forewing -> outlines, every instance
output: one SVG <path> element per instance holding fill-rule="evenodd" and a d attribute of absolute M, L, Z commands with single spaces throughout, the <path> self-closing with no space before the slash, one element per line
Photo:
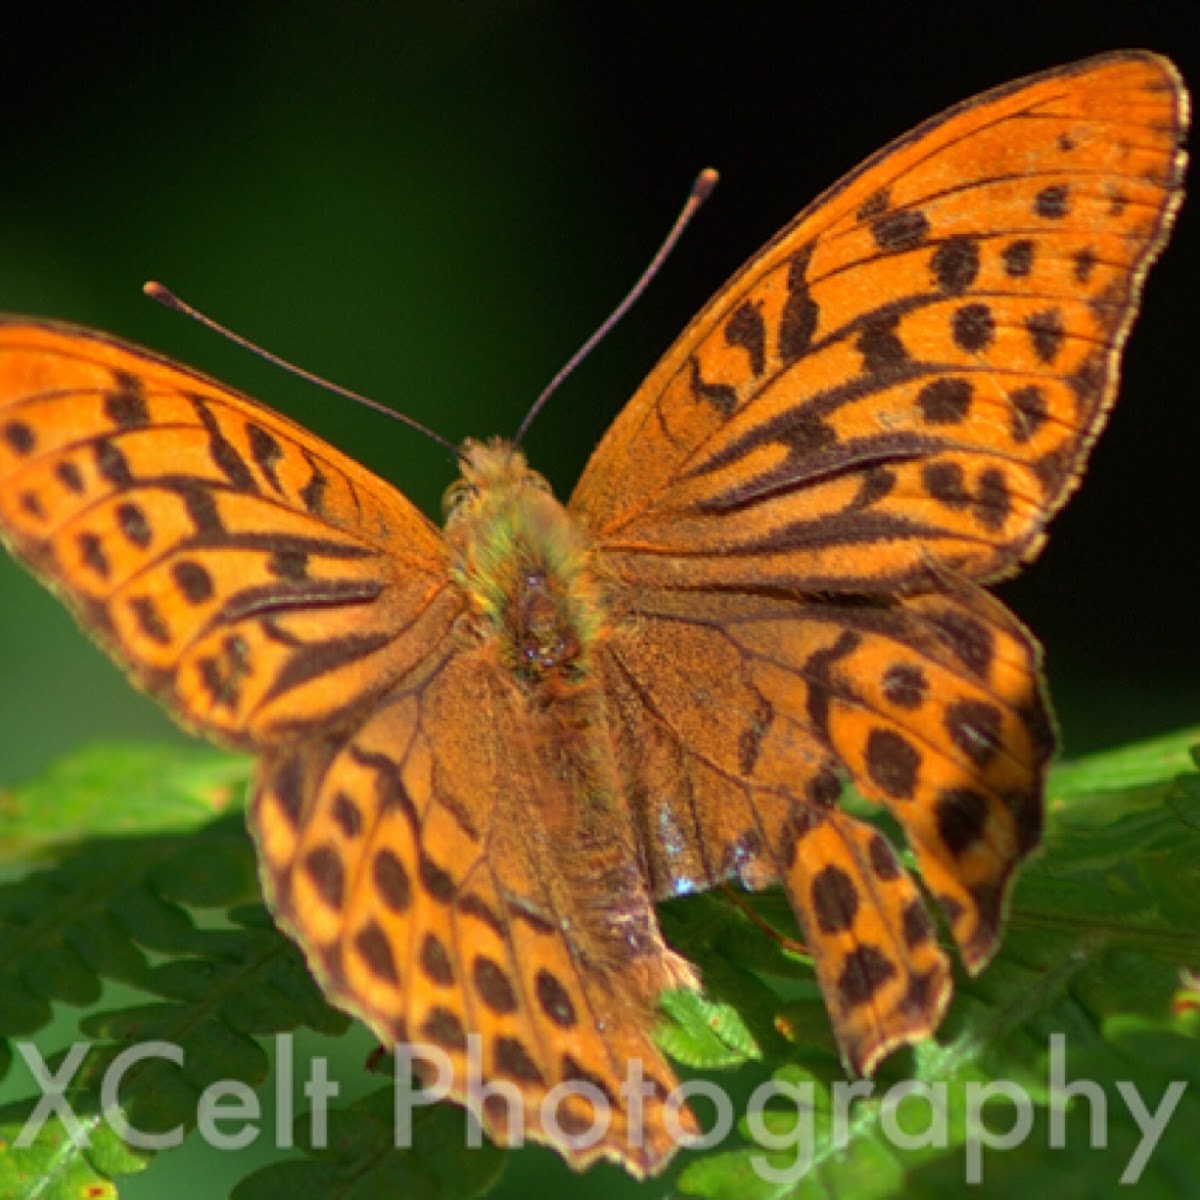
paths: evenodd
<path fill-rule="evenodd" d="M 445 637 L 460 604 L 447 585 L 445 553 L 439 532 L 397 491 L 295 424 L 215 382 L 133 346 L 79 328 L 12 318 L 0 321 L 0 532 L 15 554 L 67 602 L 82 623 L 139 684 L 159 698 L 184 725 L 230 743 L 259 746 L 338 722 L 387 691 Z"/>
<path fill-rule="evenodd" d="M 1119 358 L 1148 266 L 1162 246 L 1180 199 L 1188 99 L 1175 69 L 1163 58 L 1132 51 L 1102 56 L 1014 83 L 955 107 L 892 144 L 819 198 L 724 287 L 662 360 L 598 445 L 571 502 L 622 575 L 666 586 L 756 585 L 875 593 L 926 589 L 947 569 L 982 582 L 1004 574 L 1037 551 L 1043 527 L 1071 490 L 1114 395 Z"/>

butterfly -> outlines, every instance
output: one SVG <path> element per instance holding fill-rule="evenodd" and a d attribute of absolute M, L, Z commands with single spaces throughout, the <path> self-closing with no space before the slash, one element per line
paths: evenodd
<path fill-rule="evenodd" d="M 1015 869 L 1040 843 L 1046 770 L 1055 742 L 1036 641 L 984 587 L 1038 552 L 1047 523 L 1073 489 L 1115 394 L 1119 359 L 1148 266 L 1163 245 L 1181 196 L 1186 91 L 1169 61 L 1129 50 L 1050 70 L 966 101 L 901 138 L 828 190 L 743 267 L 695 318 L 604 435 L 565 507 L 512 441 L 466 441 L 440 530 L 396 490 L 301 427 L 205 376 L 100 333 L 20 316 L 0 323 L 0 526 L 12 552 L 55 591 L 133 679 L 192 731 L 258 753 L 249 818 L 267 901 L 333 1003 L 359 1016 L 384 1042 L 433 1046 L 449 1063 L 450 1089 L 501 1143 L 521 1133 L 551 1143 L 577 1168 L 606 1156 L 639 1176 L 659 1171 L 697 1121 L 686 1105 L 670 1111 L 677 1077 L 653 1040 L 657 997 L 704 981 L 663 939 L 654 904 L 732 880 L 754 890 L 781 883 L 796 912 L 846 1069 L 867 1074 L 889 1052 L 935 1031 L 953 990 L 934 910 L 971 974 L 996 953 Z M 881 829 L 838 805 L 847 782 L 889 814 L 906 838 L 915 872 Z M 644 1084 L 637 1113 L 623 1082 L 636 1061 Z"/>

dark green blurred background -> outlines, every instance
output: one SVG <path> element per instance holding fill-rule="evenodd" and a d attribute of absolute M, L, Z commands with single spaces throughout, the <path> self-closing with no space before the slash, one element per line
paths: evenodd
<path fill-rule="evenodd" d="M 0 41 L 0 308 L 87 322 L 150 345 L 265 399 L 368 463 L 432 511 L 454 472 L 447 454 L 397 425 L 296 382 L 141 298 L 142 280 L 157 277 L 231 326 L 280 353 L 429 423 L 450 438 L 512 432 L 532 397 L 600 320 L 649 258 L 699 167 L 718 166 L 724 181 L 644 303 L 555 399 L 528 440 L 532 458 L 565 493 L 603 428 L 688 318 L 735 267 L 843 170 L 942 106 L 1031 70 L 1129 44 L 1165 51 L 1200 85 L 1200 5 L 1187 3 L 926 5 L 467 3 L 436 3 L 97 5 L 8 14 Z M 1200 630 L 1196 619 L 1197 481 L 1200 476 L 1200 267 L 1194 204 L 1148 285 L 1142 317 L 1129 348 L 1122 396 L 1081 491 L 1058 520 L 1043 558 L 1003 594 L 1042 638 L 1070 753 L 1200 721 Z M 0 560 L 0 785 L 22 779 L 85 738 L 178 736 L 17 567 Z"/>

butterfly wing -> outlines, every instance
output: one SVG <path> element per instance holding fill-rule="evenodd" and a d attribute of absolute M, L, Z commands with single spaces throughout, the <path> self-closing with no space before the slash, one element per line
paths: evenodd
<path fill-rule="evenodd" d="M 602 889 L 595 844 L 586 845 L 577 795 L 554 768 L 561 763 L 519 689 L 486 647 L 462 650 L 446 647 L 354 729 L 270 751 L 259 768 L 253 811 L 268 893 L 276 917 L 303 940 L 322 988 L 337 1002 L 362 1016 L 386 1043 L 414 1041 L 454 1098 L 469 1104 L 495 1140 L 507 1144 L 529 1137 L 554 1144 L 579 1168 L 598 1157 L 614 1157 L 639 1176 L 657 1170 L 676 1148 L 661 1110 L 676 1079 L 649 1037 L 651 1004 L 662 984 L 646 977 L 659 965 L 658 947 L 636 947 L 632 936 L 615 937 L 608 922 L 612 906 L 626 907 L 630 897 Z M 628 1062 L 640 1064 L 647 1091 L 636 1109 L 625 1089 Z M 590 891 L 604 946 L 591 936 L 577 898 Z M 673 1127 L 696 1130 L 686 1107 Z M 587 872 L 587 884 L 570 886 L 573 868 Z"/>
<path fill-rule="evenodd" d="M 830 807 L 843 777 L 897 817 L 969 969 L 980 970 L 994 951 L 1014 865 L 1038 843 L 1045 769 L 1053 744 L 1032 637 L 977 585 L 1009 573 L 1039 548 L 1045 526 L 1073 487 L 1115 392 L 1119 356 L 1148 266 L 1163 244 L 1180 198 L 1186 94 L 1172 65 L 1150 54 L 1126 51 L 1012 83 L 949 111 L 886 148 L 820 198 L 732 279 L 670 350 L 602 440 L 571 499 L 629 609 L 604 662 L 626 735 L 623 761 L 659 894 L 683 892 L 735 874 L 752 887 L 782 878 L 804 928 L 847 1063 L 867 1071 L 891 1046 L 928 1034 L 947 999 L 950 979 L 914 890 L 882 843 Z"/>
<path fill-rule="evenodd" d="M 666 592 L 647 595 L 637 610 L 636 633 L 613 637 L 603 655 L 607 688 L 621 714 L 619 752 L 657 895 L 683 894 L 735 877 L 752 890 L 783 881 L 799 918 L 847 1065 L 867 1073 L 888 1050 L 929 1034 L 950 997 L 950 969 L 915 885 L 883 833 L 836 808 L 843 777 L 885 805 L 903 832 L 970 971 L 982 969 L 996 948 L 1013 868 L 1040 840 L 1042 776 L 1054 741 L 1038 681 L 1036 650 L 1026 632 L 986 592 L 948 582 L 946 591 L 891 605 L 859 605 L 759 594 Z"/>
<path fill-rule="evenodd" d="M 0 530 L 16 556 L 65 600 L 80 620 L 140 685 L 164 702 L 181 724 L 226 742 L 256 748 L 342 721 L 402 679 L 448 631 L 461 605 L 447 584 L 444 547 L 439 532 L 398 492 L 293 423 L 196 373 L 102 335 L 61 325 L 6 318 L 0 325 Z"/>
<path fill-rule="evenodd" d="M 656 1170 L 675 1148 L 661 1111 L 675 1078 L 648 1036 L 662 948 L 630 957 L 627 939 L 597 947 L 571 895 L 563 896 L 559 848 L 578 834 L 550 823 L 578 811 L 550 753 L 554 733 L 538 730 L 519 693 L 486 646 L 462 629 L 466 598 L 452 582 L 443 536 L 395 490 L 293 423 L 185 368 L 90 331 L 11 318 L 0 324 L 0 526 L 15 553 L 61 596 L 118 661 L 189 728 L 260 753 L 250 817 L 266 898 L 279 923 L 297 939 L 330 999 L 360 1016 L 386 1042 L 414 1040 L 444 1055 L 446 1093 L 471 1105 L 497 1140 L 546 1139 L 581 1166 L 599 1156 L 616 1157 L 638 1174 Z M 634 1113 L 619 1088 L 629 1058 L 643 1063 L 651 1092 Z M 693 1115 L 684 1108 L 673 1128 L 695 1129 Z M 608 1126 L 592 1137 L 595 1114 L 604 1107 Z"/>
<path fill-rule="evenodd" d="M 1037 550 L 1045 523 L 1069 495 L 1114 394 L 1120 354 L 1148 266 L 1163 245 L 1180 198 L 1187 96 L 1172 64 L 1151 54 L 1128 52 L 1090 60 L 1008 85 L 936 117 L 872 158 L 815 202 L 733 278 L 693 322 L 610 427 L 577 486 L 571 505 L 590 524 L 614 568 L 648 586 L 760 586 L 875 594 L 934 588 L 943 569 L 983 582 L 1008 573 Z"/>

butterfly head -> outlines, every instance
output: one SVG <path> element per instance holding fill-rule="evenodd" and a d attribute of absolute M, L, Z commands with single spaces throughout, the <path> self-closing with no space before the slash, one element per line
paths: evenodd
<path fill-rule="evenodd" d="M 452 578 L 467 593 L 480 636 L 493 643 L 502 661 L 513 671 L 530 680 L 574 678 L 586 673 L 589 648 L 604 626 L 604 605 L 583 529 L 552 493 L 546 479 L 529 467 L 522 451 L 509 442 L 499 439 L 487 442 L 466 441 L 461 454 L 461 477 L 448 489 L 444 501 L 447 541 L 452 551 Z"/>
<path fill-rule="evenodd" d="M 530 490 L 549 494 L 550 488 L 543 476 L 529 468 L 524 452 L 511 442 L 501 438 L 494 438 L 487 441 L 469 439 L 464 442 L 460 454 L 460 477 L 447 489 L 442 503 L 449 531 L 456 520 L 469 519 L 472 512 L 488 502 L 489 498 L 510 495 Z"/>

